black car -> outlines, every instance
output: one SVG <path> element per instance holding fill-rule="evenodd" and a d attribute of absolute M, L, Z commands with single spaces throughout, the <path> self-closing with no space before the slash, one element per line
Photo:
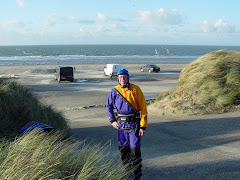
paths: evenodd
<path fill-rule="evenodd" d="M 153 64 L 148 64 L 143 66 L 140 68 L 141 73 L 142 72 L 146 71 L 150 73 L 153 72 L 159 72 L 160 71 L 160 67 L 157 66 Z"/>
<path fill-rule="evenodd" d="M 57 66 L 55 69 L 55 78 L 58 82 L 62 81 L 67 80 L 71 82 L 75 81 L 74 80 L 74 69 L 73 67 L 65 66 Z"/>

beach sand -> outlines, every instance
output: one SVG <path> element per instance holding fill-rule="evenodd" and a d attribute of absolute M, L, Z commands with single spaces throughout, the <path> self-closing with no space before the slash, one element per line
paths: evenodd
<path fill-rule="evenodd" d="M 107 114 L 106 110 L 104 106 L 108 95 L 111 89 L 118 84 L 116 77 L 111 78 L 104 75 L 103 70 L 105 64 L 83 64 L 79 65 L 68 65 L 75 67 L 74 78 L 74 82 L 63 81 L 59 83 L 55 80 L 54 71 L 56 65 L 50 65 L 4 66 L 0 66 L 0 77 L 12 77 L 12 79 L 29 88 L 38 96 L 40 101 L 51 106 L 58 111 L 61 111 L 68 120 L 69 124 L 74 128 L 84 125 L 83 127 L 99 125 L 109 125 Z M 157 64 L 162 70 L 158 73 L 140 72 L 140 67 L 145 64 L 123 64 L 124 68 L 128 69 L 130 76 L 130 82 L 139 86 L 143 92 L 146 100 L 155 99 L 159 92 L 167 91 L 171 91 L 176 87 L 179 75 L 181 71 L 187 64 Z M 88 120 L 95 118 L 94 123 Z M 181 117 L 176 117 L 175 119 L 181 119 Z M 80 125 L 79 122 L 85 122 Z M 162 121 L 165 119 L 161 117 Z"/>
<path fill-rule="evenodd" d="M 0 77 L 10 77 L 25 86 L 33 90 L 40 98 L 45 103 L 50 104 L 60 110 L 65 112 L 71 109 L 78 108 L 85 106 L 95 106 L 105 104 L 108 94 L 112 88 L 118 84 L 116 77 L 111 78 L 107 76 L 104 76 L 103 69 L 105 65 L 103 64 L 83 64 L 81 65 L 71 65 L 75 67 L 74 77 L 75 79 L 73 83 L 65 81 L 59 83 L 55 80 L 54 73 L 54 69 L 57 65 L 43 65 L 21 66 L 0 66 Z M 146 99 L 154 99 L 159 91 L 169 91 L 175 88 L 180 71 L 187 65 L 185 64 L 165 64 L 159 65 L 161 69 L 160 73 L 154 73 L 140 72 L 140 67 L 144 64 L 124 64 L 124 68 L 128 69 L 130 74 L 130 82 L 139 86 L 142 90 Z M 71 119 L 73 118 L 69 117 L 67 118 Z"/>
<path fill-rule="evenodd" d="M 80 65 L 68 65 L 75 67 L 74 78 L 74 82 L 62 81 L 64 82 L 59 83 L 55 80 L 54 73 L 55 65 L 7 66 L 0 66 L 0 77 L 12 77 L 12 79 L 29 88 L 38 96 L 41 102 L 51 106 L 58 111 L 62 112 L 65 117 L 67 118 L 70 125 L 73 129 L 79 128 L 101 126 L 110 126 L 105 106 L 108 95 L 111 89 L 118 84 L 116 77 L 111 78 L 107 76 L 104 76 L 103 69 L 106 64 L 82 64 Z M 158 73 L 140 72 L 140 67 L 145 64 L 123 64 L 124 68 L 128 69 L 130 76 L 130 82 L 139 86 L 142 90 L 146 99 L 147 100 L 156 98 L 157 94 L 161 91 L 172 91 L 176 86 L 180 72 L 187 64 L 157 64 L 162 70 Z"/>
<path fill-rule="evenodd" d="M 218 179 L 219 174 L 215 172 L 221 168 L 221 174 L 229 179 L 234 179 L 239 174 L 229 173 L 228 169 L 234 169 L 235 165 L 235 160 L 240 157 L 239 153 L 240 143 L 237 143 L 240 137 L 239 120 L 240 113 L 226 113 L 226 114 L 184 117 L 176 117 L 156 116 L 148 115 L 148 127 L 146 133 L 142 139 L 143 175 L 142 180 L 146 179 L 158 180 L 160 176 L 164 179 L 194 179 L 194 177 L 211 177 Z M 67 119 L 75 138 L 81 140 L 85 140 L 89 142 L 103 143 L 110 142 L 111 151 L 114 155 L 118 154 L 116 131 L 109 122 L 105 106 L 106 98 L 111 89 L 118 84 L 117 79 L 104 76 L 103 72 L 104 64 L 84 64 L 82 65 L 74 65 L 76 69 L 74 82 L 64 82 L 58 83 L 54 77 L 54 71 L 55 65 L 14 66 L 0 66 L 0 76 L 12 77 L 12 79 L 29 88 L 38 96 L 40 101 L 51 106 L 58 111 L 62 112 Z M 128 69 L 130 73 L 130 82 L 140 86 L 144 94 L 146 99 L 154 99 L 159 92 L 173 90 L 177 84 L 179 74 L 186 64 L 158 64 L 162 70 L 158 73 L 154 73 L 140 72 L 140 67 L 144 64 L 123 64 L 124 68 Z M 228 168 L 225 168 L 225 162 L 228 162 Z"/>
<path fill-rule="evenodd" d="M 104 125 L 109 126 L 108 116 L 104 106 L 106 102 L 108 94 L 112 88 L 118 84 L 116 77 L 111 78 L 104 75 L 103 70 L 105 64 L 84 64 L 80 65 L 68 65 L 75 67 L 74 78 L 74 82 L 62 81 L 64 82 L 59 83 L 55 80 L 54 71 L 56 65 L 50 65 L 4 66 L 0 66 L 0 77 L 12 77 L 12 79 L 29 88 L 38 96 L 41 102 L 51 106 L 58 111 L 62 112 L 65 117 L 67 118 L 70 125 L 73 129 L 87 127 L 102 126 Z M 160 64 L 158 65 L 161 69 L 160 73 L 156 73 L 140 72 L 140 67 L 145 64 L 123 64 L 124 68 L 128 69 L 130 76 L 130 82 L 139 86 L 142 90 L 146 99 L 155 99 L 157 95 L 160 91 L 172 91 L 176 86 L 178 77 L 180 72 L 187 64 Z"/>

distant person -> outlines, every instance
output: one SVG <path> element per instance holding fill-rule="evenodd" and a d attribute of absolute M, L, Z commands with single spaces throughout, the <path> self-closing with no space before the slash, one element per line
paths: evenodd
<path fill-rule="evenodd" d="M 136 85 L 129 83 L 129 72 L 125 69 L 120 69 L 117 74 L 117 78 L 119 83 L 115 88 L 110 91 L 106 104 L 106 107 L 108 112 L 109 120 L 114 128 L 118 130 L 118 144 L 121 158 L 126 169 L 129 174 L 133 171 L 134 179 L 139 179 L 142 175 L 141 166 L 141 153 L 140 146 L 141 138 L 144 134 L 147 126 L 147 112 L 145 99 L 143 94 L 140 88 Z M 116 112 L 113 112 L 115 108 Z"/>

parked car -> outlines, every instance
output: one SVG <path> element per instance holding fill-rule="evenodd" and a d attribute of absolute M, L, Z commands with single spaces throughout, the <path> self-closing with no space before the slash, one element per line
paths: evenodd
<path fill-rule="evenodd" d="M 155 72 L 159 72 L 160 71 L 160 67 L 157 66 L 153 64 L 149 64 L 142 66 L 140 69 L 141 72 L 150 72 L 148 73 Z"/>
<path fill-rule="evenodd" d="M 117 73 L 119 69 L 123 69 L 123 66 L 120 64 L 107 64 L 106 68 L 105 66 L 104 69 L 104 75 L 109 76 L 112 78 L 113 76 L 117 76 Z"/>
<path fill-rule="evenodd" d="M 57 66 L 55 69 L 55 78 L 58 82 L 66 80 L 72 82 L 74 81 L 74 68 L 69 66 Z"/>

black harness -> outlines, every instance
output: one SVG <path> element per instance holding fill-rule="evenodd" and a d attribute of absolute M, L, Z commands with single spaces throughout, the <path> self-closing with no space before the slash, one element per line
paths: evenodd
<path fill-rule="evenodd" d="M 135 120 L 140 119 L 140 112 L 135 113 L 133 114 L 125 115 L 119 114 L 116 112 L 114 112 L 116 118 L 121 121 L 123 122 L 127 122 Z"/>
<path fill-rule="evenodd" d="M 141 119 L 141 115 L 140 111 L 137 111 L 135 107 L 128 101 L 127 100 L 116 88 L 112 89 L 116 92 L 117 92 L 118 95 L 129 105 L 134 112 L 133 114 L 125 115 L 119 114 L 115 112 L 115 115 L 117 119 L 123 122 L 127 122 L 139 119 L 139 120 Z"/>

